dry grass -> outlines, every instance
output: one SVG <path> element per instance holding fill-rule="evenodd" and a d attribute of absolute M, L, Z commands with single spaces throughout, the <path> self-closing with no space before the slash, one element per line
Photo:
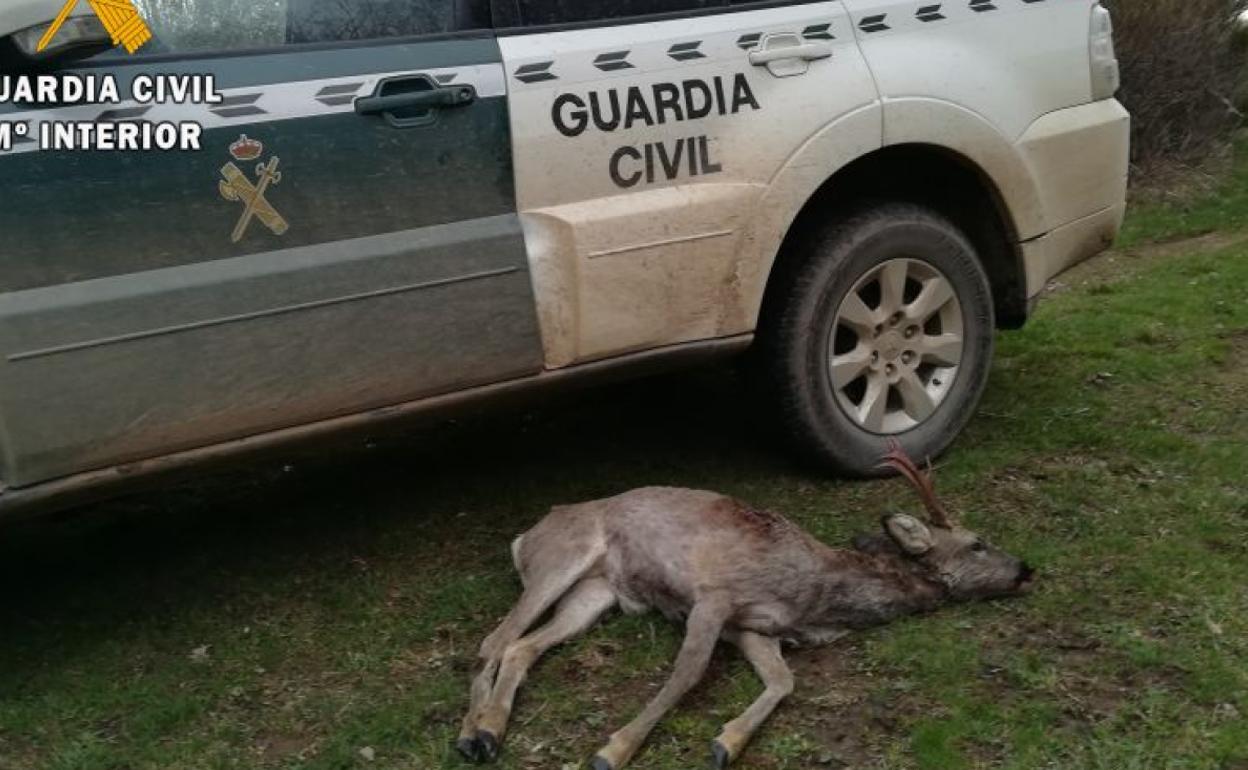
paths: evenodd
<path fill-rule="evenodd" d="M 1176 163 L 1199 164 L 1224 144 L 1243 117 L 1235 105 L 1244 77 L 1244 56 L 1236 42 L 1236 16 L 1248 6 L 1246 0 L 1105 0 L 1114 13 L 1117 47 L 1123 73 L 1123 89 L 1120 96 L 1134 116 L 1133 157 L 1145 176 L 1157 166 L 1171 166 Z"/>

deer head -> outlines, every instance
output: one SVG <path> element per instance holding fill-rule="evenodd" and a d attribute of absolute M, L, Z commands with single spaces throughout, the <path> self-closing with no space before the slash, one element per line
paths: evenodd
<path fill-rule="evenodd" d="M 894 468 L 914 487 L 926 511 L 926 518 L 902 514 L 890 514 L 882 518 L 884 537 L 860 536 L 853 543 L 858 550 L 879 555 L 891 554 L 905 559 L 917 570 L 945 587 L 950 597 L 956 600 L 972 600 L 1021 594 L 1030 589 L 1033 570 L 1026 563 L 987 542 L 979 535 L 961 526 L 949 513 L 935 493 L 930 464 L 927 472 L 922 471 L 896 442 L 891 442 L 889 452 L 881 460 L 881 466 Z"/>

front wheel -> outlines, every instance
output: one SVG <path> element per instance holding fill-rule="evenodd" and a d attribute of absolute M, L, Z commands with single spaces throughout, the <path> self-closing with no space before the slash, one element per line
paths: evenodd
<path fill-rule="evenodd" d="M 889 203 L 866 208 L 830 224 L 801 244 L 789 271 L 778 275 L 769 292 L 758 336 L 761 373 L 786 431 L 807 456 L 842 473 L 860 476 L 878 475 L 876 464 L 890 440 L 896 440 L 914 457 L 934 457 L 945 450 L 969 420 L 984 390 L 991 364 L 995 323 L 989 283 L 973 246 L 957 227 L 935 212 L 911 204 Z"/>

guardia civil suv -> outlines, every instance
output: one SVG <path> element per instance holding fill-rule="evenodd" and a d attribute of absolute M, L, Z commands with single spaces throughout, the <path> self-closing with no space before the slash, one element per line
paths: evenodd
<path fill-rule="evenodd" d="M 151 37 L 132 53 L 115 48 L 86 3 L 72 12 L 73 32 L 37 53 L 61 0 L 5 0 L 0 6 L 6 76 L 77 72 L 129 83 L 142 74 L 211 74 L 219 99 L 110 104 L 0 105 L 0 122 L 88 121 L 202 126 L 200 150 L 88 151 L 41 149 L 27 137 L 0 155 L 0 511 L 77 498 L 126 479 L 561 381 L 651 369 L 745 352 L 793 443 L 830 471 L 866 475 L 890 438 L 918 457 L 941 453 L 970 418 L 989 375 L 995 328 L 1020 326 L 1050 278 L 1112 242 L 1124 213 L 1130 118 L 1114 97 L 1119 80 L 1108 13 L 1096 0 L 295 0 L 264 2 L 140 0 Z"/>

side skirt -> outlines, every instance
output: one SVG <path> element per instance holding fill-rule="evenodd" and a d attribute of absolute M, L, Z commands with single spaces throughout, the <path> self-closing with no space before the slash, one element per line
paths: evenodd
<path fill-rule="evenodd" d="M 353 414 L 346 415 L 120 465 L 89 471 L 21 488 L 0 488 L 0 523 L 47 514 L 136 489 L 170 482 L 207 466 L 224 466 L 307 444 L 364 433 L 407 421 L 441 417 L 484 404 L 520 400 L 537 392 L 582 387 L 645 376 L 728 357 L 746 350 L 753 341 L 753 333 L 686 343 L 634 353 Z"/>

